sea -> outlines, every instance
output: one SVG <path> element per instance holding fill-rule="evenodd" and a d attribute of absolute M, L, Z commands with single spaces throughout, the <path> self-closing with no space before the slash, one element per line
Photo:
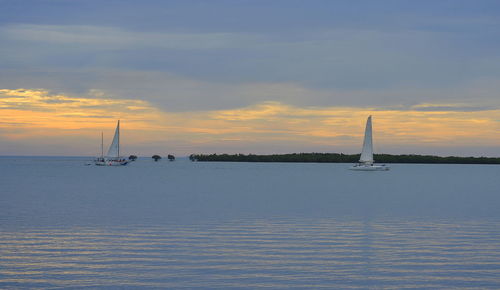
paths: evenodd
<path fill-rule="evenodd" d="M 360 172 L 347 170 L 350 164 L 193 162 L 184 157 L 170 163 L 166 158 L 156 163 L 150 158 L 141 158 L 124 167 L 99 167 L 85 165 L 92 158 L 72 157 L 0 157 L 0 289 L 7 289 L 371 289 L 500 289 L 500 165 L 460 165 L 392 164 L 388 172 Z"/>

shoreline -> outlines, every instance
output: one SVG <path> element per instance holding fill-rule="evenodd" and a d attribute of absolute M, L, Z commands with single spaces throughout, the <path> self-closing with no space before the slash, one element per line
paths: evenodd
<path fill-rule="evenodd" d="M 304 163 L 358 163 L 360 154 L 324 153 L 292 153 L 290 154 L 274 154 L 268 155 L 246 154 L 193 154 L 189 156 L 190 161 L 207 162 L 281 162 Z M 500 157 L 465 157 L 449 156 L 445 157 L 429 155 L 421 155 L 405 154 L 401 155 L 383 154 L 374 154 L 375 163 L 397 163 L 420 164 L 500 164 Z"/>

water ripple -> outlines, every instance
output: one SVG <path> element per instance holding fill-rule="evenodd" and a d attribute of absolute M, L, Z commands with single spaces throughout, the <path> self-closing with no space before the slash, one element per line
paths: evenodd
<path fill-rule="evenodd" d="M 498 288 L 500 284 L 500 228 L 497 222 L 486 223 L 386 222 L 351 222 L 322 219 L 303 221 L 274 219 L 191 225 L 138 226 L 95 229 L 90 228 L 42 229 L 19 231 L 0 231 L 0 288 L 112 287 L 155 288 L 270 288 L 422 288 Z"/>

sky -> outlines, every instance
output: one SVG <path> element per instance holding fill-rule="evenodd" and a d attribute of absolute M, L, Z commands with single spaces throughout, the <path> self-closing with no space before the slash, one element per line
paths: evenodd
<path fill-rule="evenodd" d="M 373 115 L 375 153 L 473 156 L 500 156 L 500 2 L 483 0 L 471 1 L 449 0 L 416 1 L 256 0 L 199 1 L 63 0 L 0 0 L 0 155 L 55 155 L 92 156 L 100 154 L 100 132 L 104 132 L 106 146 L 110 143 L 117 120 L 121 120 L 122 152 L 142 156 L 174 154 L 180 156 L 195 153 L 252 153 L 329 152 L 360 153 L 366 117 Z"/>

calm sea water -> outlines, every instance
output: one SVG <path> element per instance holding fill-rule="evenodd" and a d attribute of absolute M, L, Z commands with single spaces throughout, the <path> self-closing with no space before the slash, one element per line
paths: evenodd
<path fill-rule="evenodd" d="M 499 289 L 500 283 L 500 166 L 466 165 L 393 165 L 390 172 L 355 172 L 347 170 L 348 164 L 211 163 L 192 163 L 186 160 L 153 162 L 146 158 L 121 168 L 85 166 L 83 158 L 0 157 L 0 288 L 208 288 L 212 289 L 231 288 L 456 288 Z"/>

